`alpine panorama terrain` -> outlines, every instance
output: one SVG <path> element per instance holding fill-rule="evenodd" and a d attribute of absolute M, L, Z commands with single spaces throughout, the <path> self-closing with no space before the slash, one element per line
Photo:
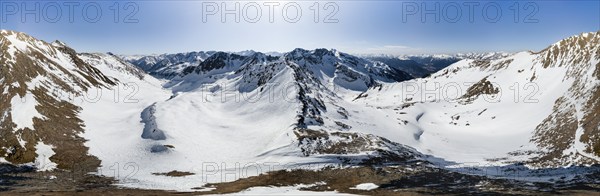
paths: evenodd
<path fill-rule="evenodd" d="M 263 53 L 250 50 L 240 52 L 208 51 L 153 55 L 122 55 L 110 53 L 83 53 L 60 41 L 45 42 L 23 32 L 0 30 L 0 179 L 0 194 L 194 194 L 327 194 L 395 195 L 446 194 L 598 194 L 600 179 L 600 32 L 586 32 L 559 40 L 540 51 L 469 53 L 446 55 L 355 55 L 334 49 L 296 49 L 286 52 Z"/>

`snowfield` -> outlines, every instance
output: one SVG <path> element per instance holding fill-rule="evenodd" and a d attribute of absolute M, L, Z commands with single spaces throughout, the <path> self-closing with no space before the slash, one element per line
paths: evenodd
<path fill-rule="evenodd" d="M 500 71 L 483 71 L 478 67 L 470 67 L 471 60 L 463 60 L 427 78 L 383 86 L 381 91 L 377 90 L 366 91 L 370 96 L 359 101 L 370 107 L 388 108 L 385 115 L 409 121 L 408 125 L 396 130 L 402 131 L 411 130 L 421 135 L 408 144 L 422 152 L 436 156 L 452 162 L 477 165 L 497 164 L 489 159 L 506 157 L 508 152 L 519 150 L 533 150 L 529 141 L 536 126 L 552 112 L 552 106 L 555 100 L 564 94 L 573 81 L 568 79 L 563 80 L 566 69 L 562 68 L 545 68 L 531 66 L 535 57 L 527 52 L 523 52 L 511 57 L 514 61 Z M 499 88 L 500 92 L 496 96 L 484 95 L 469 104 L 461 104 L 459 98 L 466 93 L 468 87 L 486 77 L 490 82 Z M 414 105 L 398 112 L 389 107 L 408 103 Z M 529 81 L 529 77 L 535 73 L 536 77 L 536 82 Z M 391 135 L 386 137 L 393 140 L 400 137 Z M 496 61 L 502 61 L 507 59 L 500 59 Z"/>
<path fill-rule="evenodd" d="M 92 93 L 89 97 L 100 97 L 96 100 L 83 102 L 81 116 L 86 123 L 86 131 L 84 137 L 90 140 L 85 144 L 90 147 L 90 153 L 101 158 L 102 164 L 99 174 L 118 178 L 123 186 L 139 188 L 187 191 L 209 182 L 225 182 L 255 175 L 282 168 L 296 168 L 305 163 L 324 162 L 316 158 L 303 158 L 294 144 L 295 137 L 291 131 L 295 118 L 298 105 L 291 99 L 270 96 L 268 92 L 289 92 L 289 97 L 294 98 L 295 90 L 284 85 L 293 78 L 288 71 L 282 71 L 274 77 L 283 85 L 274 85 L 272 90 L 253 91 L 243 95 L 237 93 L 236 86 L 229 81 L 217 81 L 216 84 L 231 84 L 222 86 L 222 91 L 211 92 L 211 88 L 203 88 L 193 89 L 189 92 L 173 94 L 160 86 L 164 83 L 147 75 L 143 80 L 114 70 L 105 64 L 94 64 L 107 75 L 117 78 L 123 83 L 111 89 L 101 89 L 96 93 Z M 196 175 L 176 178 L 152 174 L 173 171 L 189 171 Z M 145 128 L 148 132 L 160 130 L 165 138 L 152 136 L 144 138 Z M 146 127 L 142 116 L 154 119 L 152 126 Z M 137 87 L 124 90 L 125 85 L 133 85 Z M 150 106 L 154 106 L 152 112 L 143 112 Z M 132 95 L 133 89 L 140 89 Z M 117 91 L 119 96 L 115 97 Z"/>
<path fill-rule="evenodd" d="M 50 160 L 49 158 L 55 154 L 55 153 L 52 149 L 53 147 L 49 145 L 44 144 L 43 142 L 39 142 L 36 146 L 36 151 L 37 157 L 35 163 L 34 161 L 34 166 L 40 171 L 50 171 L 56 168 L 57 165 Z"/>
<path fill-rule="evenodd" d="M 26 152 L 26 144 L 35 145 L 35 156 L 24 162 L 44 172 L 64 167 L 64 146 L 54 137 L 37 137 L 35 128 L 58 132 L 54 136 L 79 145 L 77 155 L 93 157 L 92 170 L 101 162 L 96 174 L 115 178 L 122 187 L 184 191 L 209 190 L 208 183 L 229 182 L 274 171 L 299 169 L 318 170 L 328 166 L 355 166 L 361 163 L 388 164 L 413 163 L 473 174 L 535 182 L 550 182 L 558 176 L 571 179 L 586 166 L 599 163 L 597 113 L 600 103 L 600 33 L 584 34 L 565 39 L 540 52 L 498 53 L 485 55 L 478 59 L 461 60 L 427 77 L 414 79 L 410 74 L 382 63 L 327 49 L 306 50 L 300 49 L 274 56 L 252 51 L 236 53 L 217 52 L 127 57 L 143 64 L 138 67 L 110 53 L 76 53 L 62 42 L 46 43 L 25 35 L 4 31 L 0 40 L 8 40 L 14 44 L 7 46 L 9 56 L 24 51 L 34 51 L 42 53 L 35 63 L 21 64 L 37 71 L 35 76 L 19 82 L 0 80 L 6 91 L 26 85 L 21 91 L 11 91 L 0 124 L 15 130 L 5 133 L 15 139 L 3 141 L 1 162 L 6 162 L 15 151 Z M 310 184 L 284 187 L 253 187 L 238 194 L 272 194 L 331 195 L 339 192 L 314 192 L 298 190 Z M 353 184 L 355 190 L 373 190 L 380 186 L 373 183 Z M 33 118 L 50 119 L 66 123 L 39 122 Z M 521 172 L 521 176 L 507 175 L 506 170 Z M 541 173 L 531 169 L 546 168 Z M 23 98 L 15 92 L 25 92 Z M 58 96 L 66 92 L 72 96 Z"/>
<path fill-rule="evenodd" d="M 349 189 L 365 190 L 372 190 L 378 188 L 379 186 L 373 183 L 363 183 L 359 184 L 354 187 L 353 187 Z"/>
<path fill-rule="evenodd" d="M 34 107 L 38 104 L 35 98 L 32 93 L 27 93 L 24 97 L 14 96 L 10 102 L 12 107 L 10 112 L 11 112 L 13 122 L 17 125 L 17 129 L 22 129 L 27 127 L 28 128 L 33 129 L 33 118 L 44 118 Z"/>
<path fill-rule="evenodd" d="M 104 96 L 97 103 L 83 103 L 84 110 L 81 115 L 86 120 L 87 130 L 84 136 L 89 139 L 90 152 L 103 160 L 102 174 L 118 177 L 124 186 L 185 191 L 210 182 L 225 182 L 256 175 L 276 169 L 320 163 L 315 169 L 340 162 L 319 154 L 305 155 L 303 143 L 297 140 L 294 129 L 300 123 L 310 130 L 348 131 L 379 136 L 413 148 L 427 155 L 426 159 L 440 166 L 459 171 L 464 167 L 498 168 L 508 166 L 510 161 L 526 161 L 534 157 L 530 154 L 508 155 L 512 152 L 538 150 L 537 146 L 531 142 L 536 127 L 553 112 L 553 105 L 574 84 L 575 78 L 565 75 L 571 68 L 567 66 L 543 67 L 538 60 L 539 55 L 527 51 L 486 61 L 462 60 L 426 78 L 397 82 L 382 79 L 380 75 L 365 75 L 384 72 L 385 68 L 378 64 L 368 64 L 364 67 L 340 68 L 337 64 L 357 61 L 334 51 L 328 52 L 317 51 L 311 55 L 321 54 L 318 60 L 305 61 L 307 51 L 296 50 L 278 58 L 290 60 L 278 64 L 257 53 L 253 53 L 254 60 L 243 60 L 233 54 L 216 53 L 219 58 L 207 58 L 212 62 L 224 61 L 222 68 L 198 71 L 162 82 L 146 75 L 143 79 L 133 77 L 123 78 L 120 73 L 106 67 L 101 70 L 125 83 L 130 82 L 138 85 L 140 91 L 135 94 L 135 103 L 115 102 L 113 96 Z M 194 175 L 175 178 L 152 174 L 186 170 Z M 312 108 L 313 116 L 305 116 L 304 121 L 297 121 L 304 107 Z M 270 74 L 268 85 L 261 86 L 256 83 L 261 74 Z M 373 184 L 362 184 L 355 189 L 373 189 Z M 331 136 L 327 142 L 341 142 L 342 138 Z M 374 85 L 366 78 L 378 78 L 379 84 Z M 302 70 L 310 76 L 297 75 L 298 69 Z M 297 84 L 298 77 L 308 77 L 302 83 Z M 365 156 L 371 154 L 366 151 L 355 154 Z M 306 97 L 299 96 L 301 90 Z"/>

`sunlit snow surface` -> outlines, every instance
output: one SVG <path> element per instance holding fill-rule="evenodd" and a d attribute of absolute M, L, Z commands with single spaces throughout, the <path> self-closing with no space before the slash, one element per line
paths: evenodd
<path fill-rule="evenodd" d="M 373 183 L 362 183 L 355 186 L 356 187 L 352 187 L 349 189 L 364 190 L 372 190 L 378 188 L 379 186 Z"/>
<path fill-rule="evenodd" d="M 270 100 L 268 95 L 262 95 L 263 99 L 252 102 L 237 100 L 233 94 L 221 98 L 221 92 L 213 93 L 201 90 L 183 93 L 171 98 L 171 92 L 161 87 L 162 82 L 149 76 L 141 80 L 101 65 L 94 65 L 107 75 L 116 77 L 123 83 L 130 82 L 140 90 L 131 97 L 127 97 L 133 90 L 125 90 L 122 85 L 94 92 L 90 96 L 101 93 L 100 99 L 81 103 L 83 109 L 80 115 L 86 121 L 86 131 L 84 136 L 90 140 L 85 144 L 90 147 L 90 153 L 102 159 L 100 174 L 117 177 L 123 186 L 143 188 L 188 191 L 192 188 L 199 187 L 208 182 L 217 182 L 232 181 L 242 177 L 248 177 L 276 169 L 287 168 L 296 168 L 305 163 L 321 162 L 320 158 L 304 157 L 294 145 L 295 137 L 291 131 L 295 118 L 298 105 L 291 99 L 278 98 Z M 144 128 L 141 117 L 142 110 L 156 103 L 155 117 L 157 127 L 165 132 L 166 140 L 141 139 Z M 168 172 L 174 170 L 191 172 L 197 175 L 175 178 L 151 174 Z M 276 79 L 284 82 L 293 78 L 287 70 L 277 74 Z M 152 152 L 154 147 L 169 145 L 175 147 L 159 152 Z M 287 92 L 292 96 L 296 91 L 292 88 L 287 91 L 276 89 L 280 92 Z M 120 95 L 114 99 L 118 87 Z M 282 85 L 274 88 L 286 87 Z"/>
<path fill-rule="evenodd" d="M 97 101 L 80 103 L 83 109 L 81 116 L 86 125 L 85 137 L 91 153 L 103 160 L 99 174 L 117 177 L 123 186 L 141 188 L 187 191 L 210 182 L 223 182 L 256 175 L 273 170 L 295 168 L 311 165 L 308 169 L 318 169 L 326 165 L 338 163 L 322 156 L 303 157 L 292 129 L 301 106 L 296 96 L 299 89 L 286 85 L 294 82 L 292 70 L 288 68 L 279 69 L 270 81 L 276 84 L 263 91 L 255 90 L 240 92 L 241 78 L 234 77 L 233 70 L 224 69 L 213 73 L 214 78 L 194 78 L 169 81 L 167 89 L 161 87 L 166 83 L 148 76 L 142 80 L 115 70 L 108 65 L 96 65 L 103 73 L 119 79 L 123 84 L 132 83 L 139 90 L 126 100 L 122 99 L 131 93 L 122 86 L 101 90 L 103 96 Z M 326 122 L 339 121 L 352 127 L 351 131 L 373 134 L 415 148 L 422 153 L 432 155 L 430 161 L 441 166 L 459 169 L 464 166 L 489 167 L 502 166 L 492 160 L 496 158 L 506 158 L 510 161 L 527 160 L 527 156 L 507 157 L 507 153 L 519 150 L 530 150 L 536 147 L 529 141 L 536 126 L 551 113 L 553 104 L 572 84 L 572 80 L 564 77 L 565 68 L 558 67 L 543 68 L 538 64 L 533 63 L 535 56 L 527 51 L 510 56 L 514 60 L 504 68 L 497 70 L 484 70 L 470 66 L 471 60 L 463 60 L 427 78 L 397 83 L 385 83 L 380 88 L 373 88 L 364 93 L 369 96 L 356 99 L 360 92 L 351 90 L 365 88 L 357 83 L 336 82 L 335 73 L 320 67 L 311 70 L 324 84 L 332 80 L 337 96 L 327 100 L 325 105 L 331 109 L 333 104 L 345 108 L 350 117 L 345 120 L 333 109 L 322 112 Z M 465 93 L 468 87 L 486 77 L 500 89 L 501 93 L 488 99 L 480 97 L 467 104 L 460 104 L 457 99 Z M 156 130 L 164 134 L 164 138 L 151 137 L 142 140 L 144 129 L 142 112 L 154 103 L 154 111 L 146 115 L 154 124 Z M 184 177 L 169 177 L 152 174 L 169 172 L 175 170 L 195 173 Z M 250 188 L 249 193 L 256 190 L 266 194 L 270 191 L 295 193 L 293 189 L 269 188 Z M 333 126 L 326 124 L 322 126 L 309 125 L 308 129 L 327 129 Z M 355 188 L 374 188 L 364 184 Z M 529 80 L 535 72 L 535 83 Z M 402 108 L 407 102 L 413 105 Z M 121 89 L 116 97 L 116 89 Z"/>
<path fill-rule="evenodd" d="M 11 100 L 11 114 L 13 123 L 17 125 L 16 129 L 20 129 L 27 128 L 33 129 L 33 117 L 41 118 L 43 117 L 36 109 L 35 107 L 38 103 L 32 93 L 26 93 L 24 97 L 19 97 L 21 96 L 15 95 Z"/>
<path fill-rule="evenodd" d="M 49 158 L 55 154 L 56 153 L 52 150 L 52 146 L 44 144 L 43 142 L 39 142 L 35 147 L 37 156 L 34 165 L 39 171 L 48 171 L 52 170 L 56 168 L 57 164 L 52 162 Z"/>

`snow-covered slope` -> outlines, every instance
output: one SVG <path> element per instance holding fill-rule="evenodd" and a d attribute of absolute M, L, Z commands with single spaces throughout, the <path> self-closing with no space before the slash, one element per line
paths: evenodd
<path fill-rule="evenodd" d="M 84 130 L 83 122 L 79 117 L 80 108 L 76 104 L 86 98 L 87 92 L 91 89 L 107 88 L 117 83 L 115 79 L 105 75 L 99 70 L 80 59 L 73 49 L 58 41 L 51 43 L 38 40 L 26 34 L 7 30 L 1 30 L 0 35 L 0 88 L 3 92 L 0 96 L 0 146 L 0 157 L 7 161 L 14 163 L 31 163 L 40 169 L 49 170 L 57 168 L 62 169 L 72 169 L 80 166 L 81 171 L 95 171 L 99 164 L 99 159 L 88 154 L 88 149 L 84 144 L 84 140 L 80 135 Z"/>
<path fill-rule="evenodd" d="M 301 49 L 276 57 L 256 52 L 240 54 L 219 52 L 188 68 L 173 69 L 177 76 L 165 84 L 119 57 L 111 54 L 91 53 L 78 54 L 62 42 L 45 43 L 22 33 L 2 30 L 3 66 L 2 86 L 6 93 L 2 96 L 3 132 L 1 153 L 4 161 L 35 164 L 40 170 L 73 169 L 91 172 L 117 178 L 127 186 L 150 188 L 185 190 L 210 182 L 230 181 L 249 175 L 255 175 L 274 169 L 314 163 L 334 163 L 351 160 L 361 162 L 384 156 L 399 161 L 411 160 L 422 156 L 413 149 L 374 135 L 349 132 L 341 132 L 342 128 L 331 129 L 327 126 L 345 127 L 340 123 L 329 119 L 324 114 L 328 107 L 339 111 L 336 118 L 344 118 L 347 112 L 328 102 L 339 99 L 335 89 L 356 93 L 377 85 L 409 79 L 407 74 L 384 65 L 335 51 L 322 49 L 311 51 Z M 274 162 L 282 165 L 257 168 L 250 174 L 246 171 L 225 179 L 219 174 L 206 179 L 207 169 L 202 164 L 213 163 L 220 168 L 244 168 L 245 164 Z M 179 180 L 164 181 L 165 177 L 156 174 L 175 170 L 191 172 L 195 174 Z M 16 96 L 36 99 L 20 103 Z M 133 175 L 122 175 L 121 171 L 128 172 Z"/>
<path fill-rule="evenodd" d="M 248 169 L 247 164 L 257 163 L 262 167 L 252 167 L 250 172 L 256 174 L 265 172 L 266 163 L 279 163 L 278 169 L 289 167 L 289 163 L 303 165 L 313 163 L 390 163 L 411 160 L 428 160 L 436 163 L 481 166 L 485 164 L 501 165 L 517 162 L 524 162 L 534 166 L 556 166 L 594 163 L 587 161 L 548 161 L 543 158 L 542 146 L 534 139 L 536 135 L 550 135 L 536 133 L 540 124 L 553 113 L 556 101 L 567 92 L 575 80 L 568 77 L 562 79 L 570 66 L 543 66 L 542 55 L 550 52 L 543 51 L 539 53 L 524 52 L 500 59 L 473 59 L 463 60 L 427 78 L 406 81 L 403 73 L 384 64 L 325 49 L 309 50 L 297 49 L 277 57 L 256 52 L 246 56 L 234 53 L 217 52 L 195 66 L 190 66 L 162 86 L 173 94 L 169 99 L 149 101 L 131 110 L 139 112 L 142 123 L 129 128 L 136 129 L 120 145 L 134 150 L 117 153 L 117 147 L 100 157 L 111 162 L 123 162 L 122 154 L 134 163 L 140 163 L 137 172 L 129 186 L 185 190 L 203 185 L 197 182 L 220 182 L 245 177 L 238 169 Z M 176 170 L 194 173 L 186 178 L 166 181 L 151 173 L 163 173 Z M 594 57 L 578 66 L 593 72 L 597 61 Z M 574 154 L 568 156 L 570 160 L 585 160 Z M 589 51 L 595 51 L 597 46 L 587 46 Z M 134 111 L 126 119 L 134 119 Z"/>
<path fill-rule="evenodd" d="M 3 30 L 0 33 L 0 47 L 2 51 L 0 61 L 0 86 L 3 92 L 0 98 L 0 111 L 3 115 L 0 119 L 0 160 L 16 164 L 26 164 L 31 165 L 42 171 L 61 169 L 85 173 L 92 172 L 125 180 L 128 176 L 111 170 L 127 172 L 138 168 L 147 157 L 145 148 L 155 144 L 141 138 L 143 125 L 139 116 L 145 108 L 155 102 L 168 99 L 171 95 L 170 91 L 164 90 L 159 80 L 146 74 L 135 66 L 111 54 L 89 53 L 78 54 L 62 42 L 56 41 L 50 44 L 19 32 Z"/>
<path fill-rule="evenodd" d="M 445 166 L 525 163 L 529 166 L 548 167 L 595 164 L 599 162 L 600 64 L 600 32 L 588 33 L 565 39 L 539 52 L 523 52 L 507 56 L 461 60 L 426 78 L 414 79 L 410 74 L 384 63 L 354 56 L 334 50 L 321 49 L 311 50 L 298 49 L 275 56 L 252 51 L 200 53 L 140 57 L 145 66 L 130 64 L 135 57 L 124 58 L 110 54 L 90 53 L 79 54 L 61 42 L 49 44 L 18 32 L 2 31 L 0 35 L 1 60 L 0 99 L 0 125 L 2 129 L 0 141 L 0 160 L 34 165 L 41 170 L 85 168 L 87 172 L 114 177 L 124 186 L 174 190 L 188 190 L 212 182 L 230 181 L 267 172 L 276 169 L 290 169 L 315 164 L 314 169 L 337 163 L 377 165 L 427 161 Z M 187 172 L 188 176 L 175 178 L 162 175 L 174 171 Z M 143 71 L 159 76 L 160 80 Z"/>
<path fill-rule="evenodd" d="M 97 68 L 106 75 L 120 82 L 110 88 L 96 89 L 89 93 L 92 99 L 78 104 L 81 108 L 80 117 L 85 123 L 85 132 L 81 135 L 88 141 L 84 144 L 89 147 L 89 153 L 99 158 L 101 163 L 96 174 L 113 177 L 130 186 L 148 188 L 176 189 L 177 185 L 161 186 L 150 184 L 146 181 L 147 176 L 155 177 L 157 182 L 165 180 L 151 174 L 161 170 L 156 168 L 166 167 L 158 163 L 166 162 L 170 165 L 177 165 L 172 161 L 183 161 L 183 159 L 175 159 L 153 153 L 154 149 L 163 145 L 145 136 L 144 127 L 151 125 L 143 114 L 156 102 L 167 100 L 171 96 L 171 92 L 162 88 L 162 81 L 144 73 L 135 66 L 122 60 L 118 57 L 108 54 L 89 54 L 85 53 L 79 55 L 81 59 Z"/>
<path fill-rule="evenodd" d="M 600 44 L 600 32 L 582 34 L 561 41 L 537 53 L 523 52 L 507 57 L 494 60 L 463 60 L 426 78 L 391 84 L 386 84 L 377 89 L 370 89 L 357 102 L 372 108 L 378 108 L 386 115 L 407 123 L 397 130 L 398 136 L 385 137 L 393 141 L 407 140 L 399 135 L 403 132 L 419 132 L 419 136 L 406 143 L 422 152 L 460 163 L 471 163 L 476 165 L 524 162 L 534 166 L 560 166 L 599 163 L 598 144 L 595 139 L 599 136 L 598 104 Z"/>
<path fill-rule="evenodd" d="M 395 161 L 404 161 L 418 159 L 422 155 L 408 147 L 371 134 L 351 132 L 339 120 L 347 118 L 348 112 L 336 105 L 342 92 L 357 94 L 362 90 L 384 83 L 395 82 L 404 79 L 405 75 L 384 65 L 365 60 L 332 50 L 321 49 L 310 51 L 298 49 L 279 58 L 256 52 L 248 56 L 243 56 L 233 53 L 217 52 L 195 67 L 186 68 L 181 74 L 163 85 L 174 93 L 170 98 L 150 103 L 142 110 L 136 108 L 145 124 L 130 127 L 138 131 L 130 134 L 131 141 L 116 142 L 119 150 L 125 148 L 134 150 L 118 153 L 106 153 L 107 158 L 99 157 L 117 162 L 124 155 L 131 161 L 140 165 L 135 177 L 140 182 L 131 186 L 185 190 L 203 185 L 201 182 L 216 182 L 229 181 L 249 176 L 234 169 L 249 169 L 244 165 L 256 163 L 262 167 L 250 169 L 253 175 L 268 171 L 266 164 L 276 164 L 278 169 L 312 163 L 367 162 L 382 157 Z M 162 176 L 157 176 L 152 173 L 163 173 L 175 170 L 195 173 L 181 180 L 164 181 Z M 204 164 L 216 164 L 219 169 L 233 168 L 236 175 L 224 178 L 220 173 L 228 171 L 215 171 L 215 175 L 205 175 L 208 171 Z M 124 137 L 123 129 L 113 137 Z"/>

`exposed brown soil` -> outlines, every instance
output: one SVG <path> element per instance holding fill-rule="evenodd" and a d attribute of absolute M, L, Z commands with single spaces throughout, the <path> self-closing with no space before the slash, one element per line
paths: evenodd
<path fill-rule="evenodd" d="M 183 193 L 155 190 L 146 190 L 123 188 L 113 185 L 116 181 L 110 178 L 92 175 L 77 171 L 73 171 L 57 170 L 49 172 L 33 172 L 33 170 L 22 167 L 18 168 L 4 164 L 0 164 L 0 195 L 191 195 L 191 193 Z M 13 172 L 4 172 L 7 168 L 11 168 Z"/>
<path fill-rule="evenodd" d="M 537 60 L 542 63 L 544 68 L 552 66 L 562 67 L 563 66 L 567 68 L 566 78 L 574 79 L 572 86 L 568 89 L 568 93 L 557 100 L 554 106 L 553 111 L 543 122 L 538 125 L 532 139 L 541 149 L 540 155 L 537 160 L 532 160 L 541 166 L 557 166 L 569 164 L 597 164 L 597 161 L 587 157 L 577 152 L 564 155 L 565 150 L 571 148 L 576 141 L 577 131 L 580 128 L 584 130 L 579 141 L 585 144 L 585 151 L 600 157 L 600 90 L 597 85 L 589 89 L 589 80 L 600 79 L 600 63 L 594 64 L 589 63 L 592 58 L 600 58 L 600 51 L 592 49 L 600 43 L 600 32 L 596 32 L 595 34 L 586 36 L 574 36 L 563 40 L 539 52 L 540 56 Z M 587 71 L 593 71 L 592 78 L 586 78 Z M 575 105 L 577 101 L 584 103 L 578 110 Z M 578 119 L 577 113 L 583 113 L 583 118 Z"/>
<path fill-rule="evenodd" d="M 382 170 L 378 171 L 377 169 L 366 167 L 358 167 L 360 168 L 336 169 L 326 169 L 319 171 L 296 170 L 290 171 L 276 171 L 265 174 L 259 176 L 242 179 L 232 182 L 216 184 L 208 184 L 204 187 L 212 187 L 217 189 L 208 192 L 214 194 L 233 193 L 257 186 L 293 186 L 299 184 L 313 184 L 317 183 L 318 185 L 308 188 L 303 188 L 303 190 L 320 191 L 335 191 L 358 194 L 364 194 L 368 191 L 355 190 L 350 188 L 358 184 L 365 182 L 369 182 L 379 184 L 391 183 L 391 179 L 402 176 L 401 172 L 384 175 Z M 383 195 L 384 191 L 374 191 L 370 194 L 377 195 Z M 417 194 L 406 190 L 405 194 Z M 387 194 L 392 194 L 392 191 L 388 191 Z"/>
<path fill-rule="evenodd" d="M 376 167 L 363 166 L 359 167 L 327 168 L 318 171 L 308 170 L 275 171 L 257 176 L 241 179 L 231 182 L 208 184 L 197 189 L 210 187 L 215 189 L 210 191 L 188 192 L 176 192 L 157 190 L 144 190 L 118 187 L 113 185 L 115 181 L 109 178 L 97 176 L 76 172 L 60 170 L 49 172 L 34 172 L 30 169 L 13 167 L 13 172 L 0 172 L 0 191 L 0 195 L 195 195 L 235 193 L 257 186 L 294 186 L 299 184 L 312 185 L 299 190 L 316 191 L 336 191 L 344 193 L 367 195 L 496 195 L 552 195 L 557 194 L 580 195 L 594 195 L 600 191 L 600 186 L 593 184 L 580 184 L 569 186 L 555 187 L 547 183 L 526 183 L 518 181 L 495 179 L 457 173 L 418 164 Z M 363 183 L 374 183 L 380 187 L 370 191 L 352 189 L 357 185 Z M 0 171 L 7 166 L 0 164 Z"/>
<path fill-rule="evenodd" d="M 78 117 L 79 107 L 67 101 L 61 100 L 49 89 L 59 90 L 71 95 L 79 95 L 91 87 L 100 87 L 116 84 L 111 79 L 104 75 L 97 69 L 78 58 L 74 50 L 65 46 L 57 47 L 22 33 L 12 32 L 7 32 L 0 35 L 1 45 L 0 71 L 1 84 L 0 89 L 9 89 L 0 95 L 0 145 L 0 156 L 12 163 L 18 164 L 33 162 L 37 156 L 35 146 L 40 142 L 53 146 L 54 155 L 48 158 L 56 164 L 58 168 L 71 170 L 76 169 L 86 172 L 94 172 L 101 163 L 98 159 L 88 154 L 88 148 L 84 146 L 85 139 L 80 136 L 84 129 L 83 121 Z M 44 117 L 40 118 L 33 118 L 33 127 L 18 129 L 12 120 L 10 100 L 14 97 L 24 97 L 28 93 L 32 94 L 37 103 L 35 109 Z M 31 48 L 26 51 L 17 51 L 13 54 L 8 52 L 8 47 L 10 43 L 4 34 L 14 34 L 20 39 L 30 43 L 37 43 L 30 46 L 42 44 L 44 48 Z M 55 56 L 62 52 L 67 55 L 78 69 L 73 72 L 66 69 L 46 55 Z M 39 75 L 50 80 L 32 84 L 26 84 Z M 59 73 L 49 73 L 46 69 L 52 70 Z M 31 102 L 35 100 L 23 100 Z M 83 90 L 78 92 L 77 88 Z"/>
<path fill-rule="evenodd" d="M 567 99 L 561 96 L 555 103 L 552 114 L 545 119 L 536 127 L 533 138 L 530 140 L 542 148 L 541 156 L 537 157 L 534 164 L 542 166 L 555 166 L 555 164 L 562 164 L 563 159 L 568 158 L 563 156 L 563 151 L 571 147 L 578 125 L 575 107 L 565 100 Z"/>
<path fill-rule="evenodd" d="M 367 195 L 461 195 L 544 195 L 564 193 L 573 194 L 589 194 L 597 192 L 600 187 L 592 185 L 585 185 L 572 189 L 553 189 L 551 185 L 542 183 L 534 183 L 530 185 L 518 181 L 491 179 L 479 176 L 467 175 L 424 166 L 410 165 L 411 166 L 388 167 L 358 167 L 338 169 L 334 168 L 328 168 L 317 171 L 298 170 L 286 171 L 276 171 L 261 175 L 238 180 L 233 182 L 214 184 L 208 184 L 203 187 L 210 187 L 215 189 L 205 194 L 212 194 L 235 193 L 255 186 L 292 186 L 300 184 L 314 185 L 300 190 L 319 191 L 336 191 L 344 193 Z M 358 190 L 351 188 L 362 183 L 374 183 L 380 187 L 373 190 Z M 539 191 L 545 187 L 545 191 Z"/>
<path fill-rule="evenodd" d="M 600 62 L 596 64 L 594 75 L 596 76 L 599 81 L 600 79 Z M 598 55 L 599 57 L 600 55 L 600 54 Z"/>
<path fill-rule="evenodd" d="M 180 171 L 174 170 L 169 172 L 163 173 L 153 173 L 153 175 L 160 175 L 172 177 L 181 177 L 185 176 L 194 175 L 194 173 L 182 171 Z"/>

